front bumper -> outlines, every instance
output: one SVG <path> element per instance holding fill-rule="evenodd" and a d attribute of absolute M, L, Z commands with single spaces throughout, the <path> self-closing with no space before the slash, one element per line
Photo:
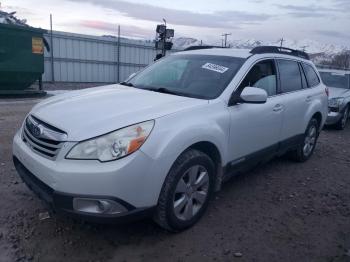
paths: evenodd
<path fill-rule="evenodd" d="M 76 215 L 83 216 L 89 220 L 94 217 L 110 220 L 136 214 L 149 213 L 157 204 L 160 191 L 167 172 L 168 167 L 160 160 L 151 158 L 140 150 L 130 155 L 119 160 L 103 163 L 93 160 L 69 160 L 65 159 L 65 154 L 77 143 L 71 142 L 66 142 L 61 149 L 54 161 L 44 157 L 36 153 L 26 144 L 23 142 L 20 131 L 14 136 L 13 147 L 13 153 L 15 164 L 19 174 L 32 190 L 36 192 L 53 209 Z M 85 212 L 78 212 L 73 206 L 73 200 L 77 197 L 87 199 L 109 199 L 114 201 L 126 208 L 127 212 L 112 215 L 106 214 L 102 215 L 96 214 L 90 215 Z"/>
<path fill-rule="evenodd" d="M 325 125 L 333 125 L 337 123 L 338 123 L 342 116 L 342 113 L 340 112 L 336 112 L 330 111 L 328 114 Z"/>
<path fill-rule="evenodd" d="M 41 199 L 50 210 L 60 213 L 67 214 L 71 216 L 80 218 L 87 221 L 101 223 L 129 222 L 135 220 L 141 219 L 152 215 L 154 211 L 154 207 L 144 208 L 137 208 L 122 200 L 115 197 L 103 196 L 83 195 L 69 194 L 56 191 L 44 183 L 36 177 L 15 157 L 13 157 L 13 162 L 18 173 L 27 186 Z M 114 201 L 124 207 L 128 211 L 118 214 L 91 214 L 74 210 L 73 203 L 73 199 L 77 198 L 94 199 L 109 199 Z"/>

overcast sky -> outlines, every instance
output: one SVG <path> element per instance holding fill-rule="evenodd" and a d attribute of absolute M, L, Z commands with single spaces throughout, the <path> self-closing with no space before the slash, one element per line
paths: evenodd
<path fill-rule="evenodd" d="M 350 46 L 350 0 L 286 0 L 282 1 L 272 0 L 182 0 L 125 0 L 121 1 L 117 0 L 0 0 L 3 11 L 17 11 L 18 18 L 26 18 L 29 24 L 36 27 L 49 28 L 49 14 L 53 13 L 54 25 L 54 30 L 73 32 L 85 34 L 101 35 L 106 34 L 115 35 L 117 31 L 117 24 L 121 25 L 122 35 L 149 39 L 153 38 L 156 24 L 166 18 L 169 26 L 175 29 L 176 37 L 193 37 L 208 42 L 220 42 L 220 35 L 225 32 L 232 33 L 231 39 L 254 39 L 274 41 L 282 37 L 295 40 L 311 39 L 325 43 L 340 44 Z"/>

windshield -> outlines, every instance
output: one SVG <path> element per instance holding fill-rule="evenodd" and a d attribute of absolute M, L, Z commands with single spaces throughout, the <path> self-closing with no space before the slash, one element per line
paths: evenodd
<path fill-rule="evenodd" d="M 202 55 L 185 55 L 172 55 L 160 60 L 146 68 L 128 81 L 128 84 L 138 88 L 185 96 L 206 99 L 212 99 L 218 97 L 228 85 L 246 59 L 224 56 Z"/>
<path fill-rule="evenodd" d="M 350 79 L 349 78 L 350 75 L 348 74 L 343 74 L 331 72 L 320 72 L 321 77 L 323 81 L 327 86 L 332 87 L 347 89 L 349 89 L 349 83 Z"/>

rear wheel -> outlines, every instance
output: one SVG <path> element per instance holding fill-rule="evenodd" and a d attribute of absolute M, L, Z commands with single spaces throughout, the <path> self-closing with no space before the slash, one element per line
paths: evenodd
<path fill-rule="evenodd" d="M 336 129 L 340 130 L 344 130 L 346 126 L 349 116 L 349 106 L 346 106 L 346 108 L 344 110 L 342 117 L 335 126 Z"/>
<path fill-rule="evenodd" d="M 154 220 L 162 227 L 171 231 L 181 231 L 195 224 L 202 216 L 207 208 L 210 197 L 212 193 L 214 178 L 213 180 L 215 170 L 213 161 L 205 154 L 197 150 L 189 150 L 180 155 L 173 165 L 164 183 L 159 199 L 156 213 Z"/>
<path fill-rule="evenodd" d="M 311 157 L 316 146 L 319 131 L 319 124 L 317 120 L 313 118 L 309 123 L 305 133 L 304 135 L 303 142 L 298 146 L 296 150 L 293 150 L 290 154 L 294 160 L 298 161 L 299 162 L 304 162 L 310 158 Z"/>

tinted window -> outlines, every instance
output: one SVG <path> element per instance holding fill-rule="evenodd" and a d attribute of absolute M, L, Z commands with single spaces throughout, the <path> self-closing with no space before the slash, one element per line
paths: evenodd
<path fill-rule="evenodd" d="M 350 88 L 349 86 L 350 80 L 349 81 L 350 75 L 345 74 L 333 72 L 320 72 L 321 77 L 323 81 L 327 86 L 332 87 L 348 89 Z"/>
<path fill-rule="evenodd" d="M 278 62 L 280 75 L 281 85 L 281 89 L 282 93 L 290 92 L 300 90 L 302 89 L 302 83 L 301 76 L 298 63 L 293 61 L 283 60 L 279 60 Z"/>
<path fill-rule="evenodd" d="M 128 81 L 136 88 L 145 89 L 162 92 L 166 89 L 172 93 L 185 96 L 208 99 L 212 99 L 218 97 L 228 85 L 246 59 L 226 56 L 180 54 L 178 55 L 171 55 L 158 61 L 146 68 Z"/>
<path fill-rule="evenodd" d="M 269 96 L 271 96 L 276 95 L 276 91 L 277 81 L 275 65 L 273 60 L 265 60 L 254 65 L 252 69 L 249 72 L 243 81 L 240 87 L 243 88 L 247 86 L 255 87 L 260 88 L 265 90 Z"/>
<path fill-rule="evenodd" d="M 303 69 L 301 64 L 299 64 L 300 68 L 301 75 L 302 81 L 302 87 L 305 88 L 303 89 L 308 88 L 307 79 L 306 81 L 305 73 Z"/>
<path fill-rule="evenodd" d="M 313 87 L 319 84 L 320 82 L 320 81 L 317 74 L 313 68 L 313 67 L 307 64 L 303 64 L 304 71 L 306 76 L 309 87 Z"/>

